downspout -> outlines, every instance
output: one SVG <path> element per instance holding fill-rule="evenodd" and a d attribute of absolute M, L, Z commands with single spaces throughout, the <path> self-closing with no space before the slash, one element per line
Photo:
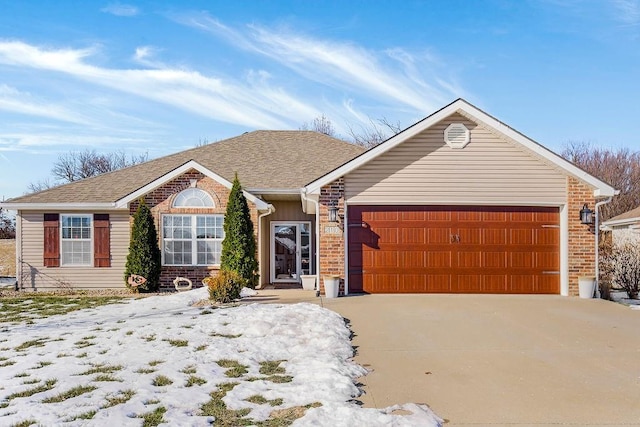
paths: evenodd
<path fill-rule="evenodd" d="M 258 257 L 261 268 L 261 270 L 265 270 L 262 261 L 262 241 L 261 228 L 262 218 L 272 214 L 275 210 L 272 204 L 268 204 L 267 211 L 259 215 L 257 220 L 258 222 L 258 237 L 259 241 L 258 248 Z M 262 284 L 261 282 L 257 288 L 262 288 Z"/>
<path fill-rule="evenodd" d="M 302 199 L 305 203 L 308 201 L 312 202 L 315 206 L 315 216 L 316 214 L 315 223 L 315 231 L 316 239 L 315 243 L 316 253 L 316 289 L 318 293 L 320 290 L 320 211 L 319 202 L 306 197 L 306 188 L 301 188 L 301 195 Z"/>
<path fill-rule="evenodd" d="M 596 296 L 599 297 L 600 295 L 599 280 L 599 219 L 599 206 L 610 203 L 612 201 L 612 197 L 610 197 L 605 200 L 595 203 L 595 284 Z"/>

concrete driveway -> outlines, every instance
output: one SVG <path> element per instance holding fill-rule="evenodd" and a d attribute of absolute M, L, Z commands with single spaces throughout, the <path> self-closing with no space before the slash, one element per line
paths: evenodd
<path fill-rule="evenodd" d="M 450 425 L 640 425 L 640 312 L 611 302 L 554 296 L 454 295 L 368 295 L 322 300 L 324 305 L 350 320 L 357 352 L 356 361 L 374 371 L 361 379 L 366 394 L 360 398 L 365 407 L 384 407 L 405 402 L 426 403 Z"/>

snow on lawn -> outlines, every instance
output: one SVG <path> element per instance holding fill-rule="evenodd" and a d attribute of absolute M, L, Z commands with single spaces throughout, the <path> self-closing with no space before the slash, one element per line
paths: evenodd
<path fill-rule="evenodd" d="M 28 420 L 41 425 L 142 425 L 144 415 L 152 426 L 160 419 L 168 425 L 196 426 L 213 424 L 216 413 L 228 423 L 245 425 L 279 417 L 287 417 L 295 425 L 438 426 L 442 421 L 425 406 L 410 404 L 383 409 L 363 409 L 351 401 L 361 393 L 352 381 L 367 371 L 352 361 L 351 334 L 338 314 L 312 304 L 276 305 L 255 304 L 216 309 L 191 307 L 192 303 L 208 297 L 205 288 L 184 293 L 134 300 L 37 320 L 32 325 L 20 324 L 0 327 L 0 425 L 12 425 Z M 391 415 L 395 409 L 402 409 L 410 415 Z"/>

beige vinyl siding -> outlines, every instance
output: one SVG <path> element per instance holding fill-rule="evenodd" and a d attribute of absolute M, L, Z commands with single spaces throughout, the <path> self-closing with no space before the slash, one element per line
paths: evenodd
<path fill-rule="evenodd" d="M 558 205 L 566 202 L 566 176 L 561 172 L 524 148 L 499 137 L 494 133 L 459 114 L 455 114 L 376 158 L 346 176 L 345 181 L 346 199 L 352 203 L 459 204 L 463 203 L 486 204 L 513 204 L 517 205 L 538 204 Z M 470 143 L 462 149 L 452 149 L 444 141 L 444 129 L 453 122 L 462 122 L 470 131 Z"/>
<path fill-rule="evenodd" d="M 276 210 L 274 213 L 263 218 L 262 223 L 260 240 L 261 250 L 261 254 L 260 266 L 261 276 L 260 280 L 262 284 L 269 284 L 271 279 L 270 274 L 271 250 L 270 251 L 271 225 L 271 221 L 307 221 L 311 222 L 312 245 L 312 253 L 315 254 L 315 215 L 309 215 L 302 212 L 301 200 L 293 201 L 272 201 L 266 200 L 274 206 Z M 313 262 L 315 266 L 315 257 L 313 257 Z"/>
<path fill-rule="evenodd" d="M 84 267 L 43 267 L 44 230 L 43 225 L 44 212 L 32 212 L 22 211 L 19 220 L 22 233 L 20 261 L 21 259 L 21 272 L 18 277 L 20 288 L 26 290 L 46 290 L 59 289 L 71 287 L 83 289 L 98 288 L 125 288 L 123 277 L 129 242 L 129 218 L 128 211 L 120 212 L 104 212 L 110 214 L 110 235 L 111 267 L 100 268 Z M 72 212 L 80 214 L 84 212 Z"/>

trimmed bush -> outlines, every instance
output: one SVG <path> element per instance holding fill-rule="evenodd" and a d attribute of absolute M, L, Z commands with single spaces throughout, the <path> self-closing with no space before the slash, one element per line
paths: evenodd
<path fill-rule="evenodd" d="M 235 271 L 221 270 L 218 275 L 206 278 L 202 281 L 208 288 L 211 301 L 212 300 L 219 303 L 228 303 L 240 298 L 240 291 L 246 284 L 246 280 Z"/>
<path fill-rule="evenodd" d="M 142 292 L 155 292 L 158 288 L 161 269 L 161 257 L 156 230 L 151 212 L 142 198 L 139 205 L 134 217 L 124 276 L 125 283 L 129 289 L 136 290 Z M 128 280 L 131 275 L 136 275 L 144 277 L 147 281 L 134 288 L 130 285 Z"/>
<path fill-rule="evenodd" d="M 225 238 L 222 244 L 221 261 L 221 270 L 226 270 L 235 271 L 246 280 L 246 287 L 255 288 L 258 282 L 259 277 L 258 272 L 258 262 L 256 258 L 256 242 L 254 234 L 254 230 L 247 201 L 242 192 L 242 188 L 236 174 L 230 194 L 225 215 L 224 226 Z"/>
<path fill-rule="evenodd" d="M 612 284 L 615 289 L 620 289 L 625 291 L 629 299 L 637 299 L 640 292 L 640 243 L 626 242 L 614 245 L 609 256 L 604 259 L 604 267 L 611 279 Z"/>

